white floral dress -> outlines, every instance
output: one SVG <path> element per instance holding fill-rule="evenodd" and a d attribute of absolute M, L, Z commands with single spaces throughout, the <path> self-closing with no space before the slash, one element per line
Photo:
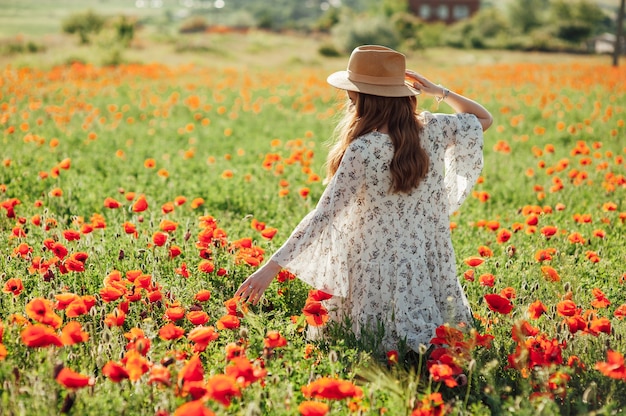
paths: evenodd
<path fill-rule="evenodd" d="M 419 116 L 422 123 L 421 144 L 430 157 L 429 171 L 419 186 L 409 193 L 392 193 L 389 167 L 394 151 L 389 135 L 373 131 L 353 141 L 345 153 L 340 165 L 314 209 L 302 220 L 282 247 L 273 255 L 272 260 L 315 288 L 335 296 L 325 303 L 332 318 L 338 321 L 348 317 L 356 334 L 365 329 L 374 329 L 381 324 L 385 328 L 381 346 L 387 350 L 396 349 L 400 340 L 416 352 L 421 344 L 428 345 L 437 326 L 446 323 L 471 323 L 471 313 L 468 302 L 456 274 L 456 266 L 449 225 L 449 215 L 457 209 L 470 192 L 483 167 L 483 131 L 476 117 L 469 114 L 435 114 L 424 112 Z"/>

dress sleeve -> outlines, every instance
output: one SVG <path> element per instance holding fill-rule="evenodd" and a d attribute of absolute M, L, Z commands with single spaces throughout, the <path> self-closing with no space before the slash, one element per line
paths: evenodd
<path fill-rule="evenodd" d="M 297 226 L 288 239 L 271 259 L 313 287 L 336 296 L 346 296 L 349 288 L 348 242 L 349 228 L 354 227 L 354 220 L 351 216 L 365 186 L 366 178 L 365 160 L 363 154 L 363 147 L 353 142 L 346 151 L 338 168 L 321 197 L 315 209 L 308 214 Z"/>
<path fill-rule="evenodd" d="M 463 113 L 457 114 L 435 114 L 443 131 L 444 145 L 446 149 L 444 157 L 445 175 L 445 186 L 449 203 L 449 215 L 458 209 L 469 194 L 477 180 L 483 168 L 483 131 L 480 123 L 475 115 Z"/>

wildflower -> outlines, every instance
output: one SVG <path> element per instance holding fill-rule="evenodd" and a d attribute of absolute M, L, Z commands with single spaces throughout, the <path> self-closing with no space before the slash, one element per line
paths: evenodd
<path fill-rule="evenodd" d="M 546 238 L 546 239 L 550 239 L 551 237 L 555 235 L 558 230 L 555 226 L 543 226 L 540 231 Z"/>
<path fill-rule="evenodd" d="M 465 264 L 466 264 L 470 267 L 477 267 L 483 264 L 484 260 L 482 257 L 472 256 L 470 256 L 464 260 Z"/>
<path fill-rule="evenodd" d="M 624 356 L 619 352 L 611 350 L 607 350 L 607 362 L 597 362 L 594 368 L 599 371 L 604 375 L 611 378 L 616 379 L 620 379 L 626 381 L 626 368 L 624 364 Z"/>
<path fill-rule="evenodd" d="M 202 325 L 208 322 L 209 318 L 208 314 L 206 312 L 202 311 L 192 311 L 187 314 L 187 319 L 194 325 Z"/>
<path fill-rule="evenodd" d="M 500 229 L 497 234 L 496 239 L 497 243 L 504 243 L 508 241 L 511 237 L 512 235 L 511 231 L 510 231 L 506 229 Z"/>
<path fill-rule="evenodd" d="M 138 351 L 134 349 L 127 351 L 122 361 L 128 373 L 130 381 L 136 381 L 140 379 L 142 375 L 149 371 L 150 365 L 149 361 Z"/>
<path fill-rule="evenodd" d="M 61 347 L 63 344 L 61 340 L 54 330 L 54 329 L 46 325 L 36 324 L 27 326 L 21 333 L 22 342 L 27 346 L 32 348 L 41 347 L 47 347 L 53 345 Z"/>
<path fill-rule="evenodd" d="M 316 301 L 307 302 L 302 310 L 305 316 L 307 323 L 312 326 L 321 326 L 325 324 L 329 319 L 328 312 L 324 306 L 320 302 Z"/>
<path fill-rule="evenodd" d="M 547 280 L 552 282 L 556 282 L 560 281 L 560 277 L 558 273 L 557 273 L 555 269 L 549 266 L 542 266 L 541 269 L 543 275 L 546 279 Z"/>
<path fill-rule="evenodd" d="M 490 310 L 506 315 L 512 312 L 513 306 L 509 299 L 498 294 L 485 294 L 484 297 Z"/>
<path fill-rule="evenodd" d="M 137 200 L 136 200 L 132 206 L 132 211 L 136 213 L 142 212 L 148 209 L 148 203 L 144 195 L 140 195 Z"/>
<path fill-rule="evenodd" d="M 66 367 L 63 367 L 60 372 L 56 375 L 55 379 L 58 383 L 67 388 L 73 389 L 91 386 L 95 384 L 95 379 L 78 373 Z"/>
<path fill-rule="evenodd" d="M 186 403 L 177 408 L 175 412 L 174 411 L 174 416 L 214 416 L 213 412 L 205 407 L 203 400 L 194 400 Z"/>
<path fill-rule="evenodd" d="M 207 380 L 206 387 L 206 393 L 207 397 L 218 402 L 227 407 L 230 406 L 231 400 L 234 397 L 241 397 L 241 392 L 239 386 L 235 377 L 223 374 L 217 374 Z"/>
<path fill-rule="evenodd" d="M 123 365 L 117 362 L 109 361 L 104 366 L 102 369 L 102 374 L 113 382 L 117 383 L 125 379 L 129 379 L 129 374 Z"/>
<path fill-rule="evenodd" d="M 271 240 L 276 234 L 278 230 L 275 228 L 270 227 L 266 228 L 262 231 L 261 232 L 262 237 L 268 240 Z"/>
<path fill-rule="evenodd" d="M 150 376 L 149 374 L 148 384 L 152 384 L 157 383 L 167 386 L 171 385 L 171 375 L 169 370 L 165 367 L 161 365 L 154 365 L 150 370 Z"/>
<path fill-rule="evenodd" d="M 537 300 L 529 305 L 528 310 L 529 315 L 531 319 L 537 319 L 544 313 L 548 311 L 546 306 L 539 300 Z"/>
<path fill-rule="evenodd" d="M 479 282 L 481 286 L 493 287 L 495 283 L 495 277 L 493 274 L 487 273 L 488 274 L 484 274 L 479 277 Z"/>
<path fill-rule="evenodd" d="M 217 329 L 221 330 L 226 329 L 234 329 L 239 328 L 240 324 L 240 321 L 238 317 L 230 314 L 226 314 L 219 319 L 216 324 Z"/>
<path fill-rule="evenodd" d="M 268 332 L 264 340 L 264 346 L 267 348 L 276 348 L 286 346 L 287 342 L 286 338 L 281 335 L 278 331 L 268 331 Z"/>
<path fill-rule="evenodd" d="M 394 350 L 390 350 L 392 351 L 387 351 L 386 355 L 387 357 L 387 364 L 390 366 L 392 366 L 398 363 L 399 357 L 398 351 Z"/>
<path fill-rule="evenodd" d="M 454 377 L 455 375 L 452 369 L 449 365 L 445 364 L 431 364 L 429 368 L 430 377 L 436 382 L 445 382 L 446 386 L 451 388 L 459 385 Z"/>
<path fill-rule="evenodd" d="M 188 332 L 187 336 L 187 340 L 188 339 L 196 344 L 195 350 L 198 352 L 204 351 L 209 343 L 215 340 L 219 337 L 219 333 L 214 330 L 216 329 L 212 326 L 205 327 L 203 326 L 198 326 Z"/>
<path fill-rule="evenodd" d="M 590 303 L 592 307 L 602 309 L 600 308 L 605 308 L 611 304 L 611 302 L 607 299 L 605 294 L 599 289 L 597 288 L 593 288 L 592 291 L 592 295 L 593 295 L 595 299 Z"/>
<path fill-rule="evenodd" d="M 168 235 L 162 232 L 158 231 L 153 234 L 152 240 L 155 245 L 159 247 L 164 246 L 168 238 Z"/>
<path fill-rule="evenodd" d="M 322 377 L 302 387 L 301 391 L 306 398 L 314 398 L 336 400 L 342 400 L 346 398 L 357 398 L 362 396 L 362 390 L 349 381 L 326 377 Z"/>
<path fill-rule="evenodd" d="M 300 403 L 298 407 L 298 411 L 301 416 L 323 416 L 327 415 L 330 409 L 329 405 L 325 403 L 316 401 L 305 401 Z"/>
<path fill-rule="evenodd" d="M 205 302 L 209 300 L 211 296 L 211 292 L 209 290 L 203 289 L 199 291 L 194 295 L 194 299 L 200 302 Z"/>
<path fill-rule="evenodd" d="M 184 335 L 185 331 L 182 327 L 177 326 L 171 322 L 164 325 L 164 326 L 159 329 L 159 337 L 163 340 L 173 340 L 181 338 Z"/>
<path fill-rule="evenodd" d="M 28 303 L 25 309 L 26 313 L 30 318 L 43 324 L 49 325 L 57 330 L 62 325 L 62 318 L 55 313 L 53 309 L 52 304 L 49 300 L 42 298 L 35 298 Z"/>
<path fill-rule="evenodd" d="M 577 307 L 575 303 L 572 301 L 567 299 L 557 303 L 557 311 L 558 315 L 566 317 L 575 315 L 577 312 Z"/>
<path fill-rule="evenodd" d="M 60 339 L 64 345 L 73 345 L 79 343 L 86 342 L 89 338 L 89 334 L 83 331 L 80 323 L 76 321 L 68 322 L 62 330 L 62 333 Z"/>
<path fill-rule="evenodd" d="M 263 379 L 267 374 L 267 370 L 264 369 L 257 366 L 253 366 L 247 358 L 243 357 L 235 357 L 230 361 L 230 365 L 225 368 L 226 374 L 234 377 L 241 386 L 245 387 L 253 383 L 258 380 Z"/>
<path fill-rule="evenodd" d="M 24 287 L 21 279 L 19 278 L 11 278 L 6 281 L 4 286 L 2 290 L 5 293 L 12 293 L 14 297 L 15 296 L 18 296 L 24 289 Z"/>

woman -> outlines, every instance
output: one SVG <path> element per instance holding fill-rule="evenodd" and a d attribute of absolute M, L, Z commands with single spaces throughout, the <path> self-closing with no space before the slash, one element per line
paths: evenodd
<path fill-rule="evenodd" d="M 356 48 L 351 55 L 347 71 L 339 71 L 327 77 L 329 84 L 346 91 L 351 102 L 338 129 L 339 140 L 328 155 L 328 184 L 316 208 L 303 219 L 289 238 L 268 262 L 245 280 L 235 294 L 245 301 L 256 303 L 278 272 L 284 268 L 315 288 L 334 295 L 326 304 L 330 315 L 337 321 L 348 319 L 357 336 L 384 328 L 381 347 L 387 350 L 396 349 L 401 341 L 414 351 L 429 343 L 437 326 L 446 323 L 471 325 L 472 317 L 468 302 L 456 275 L 455 257 L 450 236 L 449 215 L 459 208 L 482 170 L 482 133 L 492 124 L 492 116 L 482 105 L 433 83 L 419 74 L 405 70 L 405 56 L 386 47 L 369 45 Z M 446 102 L 457 114 L 417 113 L 417 98 L 419 94 L 434 96 L 438 102 Z"/>

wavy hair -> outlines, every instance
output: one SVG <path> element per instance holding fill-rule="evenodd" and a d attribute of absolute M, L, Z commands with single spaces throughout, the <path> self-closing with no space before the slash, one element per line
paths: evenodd
<path fill-rule="evenodd" d="M 336 142 L 330 150 L 326 161 L 327 175 L 327 181 L 334 176 L 345 153 L 351 142 L 363 135 L 386 125 L 394 148 L 394 154 L 390 164 L 390 170 L 392 178 L 391 192 L 395 193 L 408 192 L 417 187 L 427 173 L 430 159 L 420 144 L 420 134 L 422 127 L 417 117 L 417 100 L 415 96 L 405 97 L 384 97 L 358 93 L 355 102 L 348 105 L 343 118 L 339 123 L 335 131 Z"/>

